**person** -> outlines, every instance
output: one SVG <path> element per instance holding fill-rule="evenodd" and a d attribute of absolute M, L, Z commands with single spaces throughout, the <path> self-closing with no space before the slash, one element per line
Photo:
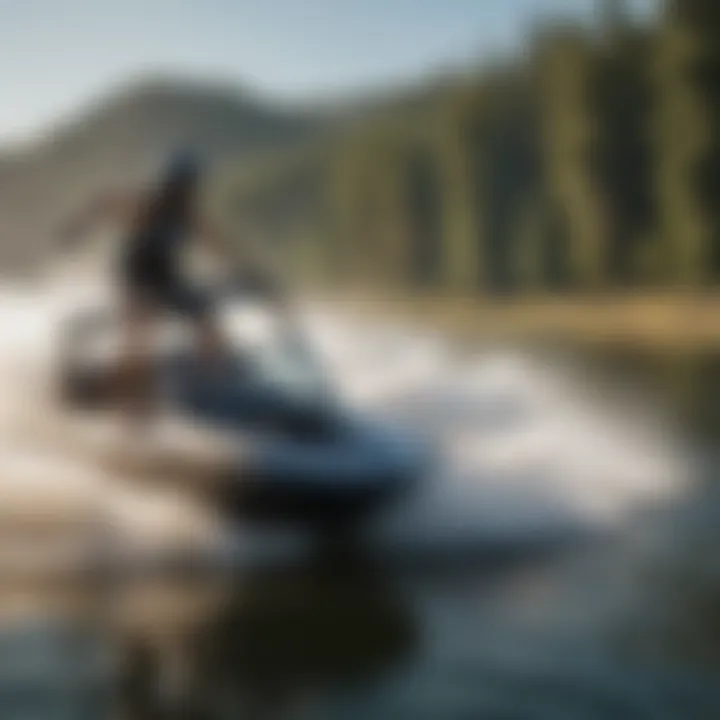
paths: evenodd
<path fill-rule="evenodd" d="M 189 323 L 196 339 L 196 347 L 208 367 L 222 360 L 227 347 L 211 300 L 188 282 L 181 271 L 180 262 L 181 252 L 190 236 L 200 237 L 224 257 L 241 266 L 250 267 L 251 263 L 218 227 L 198 211 L 198 198 L 203 169 L 199 159 L 192 151 L 182 150 L 173 154 L 159 183 L 151 191 L 103 193 L 99 195 L 64 227 L 61 233 L 63 244 L 72 244 L 100 220 L 117 220 L 126 227 L 119 263 L 116 267 L 122 311 L 123 344 L 119 370 L 120 395 L 127 401 L 127 408 L 132 419 L 148 418 L 152 413 L 154 389 L 152 360 L 148 351 L 162 315 L 170 313 Z M 258 268 L 253 267 L 257 277 L 262 275 Z"/>

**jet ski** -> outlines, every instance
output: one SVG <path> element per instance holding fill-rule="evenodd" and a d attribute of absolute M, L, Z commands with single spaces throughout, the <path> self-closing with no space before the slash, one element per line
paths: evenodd
<path fill-rule="evenodd" d="M 273 333 L 258 340 L 235 342 L 232 355 L 211 372 L 181 342 L 163 341 L 152 357 L 163 405 L 174 413 L 237 440 L 238 453 L 210 485 L 216 506 L 233 517 L 250 521 L 293 523 L 340 533 L 353 529 L 412 490 L 428 472 L 431 462 L 426 446 L 408 433 L 353 410 L 341 401 L 311 348 L 297 334 Z M 112 406 L 118 355 L 117 350 L 118 324 L 109 310 L 99 308 L 74 314 L 63 329 L 63 348 L 58 378 L 62 402 L 87 411 Z"/>

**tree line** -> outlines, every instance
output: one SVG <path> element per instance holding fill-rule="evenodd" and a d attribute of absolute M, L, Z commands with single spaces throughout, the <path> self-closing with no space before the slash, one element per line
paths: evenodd
<path fill-rule="evenodd" d="M 522 57 L 426 88 L 422 96 L 375 114 L 305 152 L 273 162 L 232 185 L 233 208 L 259 236 L 281 248 L 295 270 L 322 281 L 357 282 L 411 291 L 458 293 L 578 292 L 637 288 L 706 287 L 720 282 L 720 4 L 715 0 L 668 0 L 659 16 L 649 24 L 632 23 L 618 10 L 599 28 L 557 25 L 539 30 L 527 41 Z"/>

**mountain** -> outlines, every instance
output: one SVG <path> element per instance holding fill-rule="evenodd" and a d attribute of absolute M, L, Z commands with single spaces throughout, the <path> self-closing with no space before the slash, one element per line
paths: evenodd
<path fill-rule="evenodd" d="M 235 87 L 209 83 L 160 78 L 129 85 L 117 90 L 57 125 L 40 141 L 30 147 L 0 156 L 0 256 L 3 268 L 15 270 L 23 266 L 33 266 L 47 253 L 52 241 L 53 227 L 64 214 L 89 198 L 94 190 L 147 178 L 174 147 L 192 145 L 213 165 L 248 163 L 264 153 L 282 151 L 301 146 L 324 132 L 334 121 L 325 113 L 281 107 Z"/>

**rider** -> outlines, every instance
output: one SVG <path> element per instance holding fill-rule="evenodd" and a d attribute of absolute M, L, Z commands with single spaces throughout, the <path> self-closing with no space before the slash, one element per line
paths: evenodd
<path fill-rule="evenodd" d="M 179 265 L 181 251 L 189 235 L 197 235 L 208 241 L 226 258 L 243 260 L 242 264 L 248 270 L 248 259 L 239 257 L 238 251 L 221 231 L 198 211 L 198 191 L 202 175 L 202 164 L 193 152 L 184 150 L 173 155 L 159 184 L 149 192 L 113 192 L 99 196 L 65 228 L 64 238 L 71 242 L 98 220 L 109 218 L 120 221 L 127 229 L 117 271 L 123 310 L 124 355 L 120 371 L 121 384 L 133 415 L 145 415 L 152 405 L 152 368 L 146 348 L 154 336 L 154 327 L 163 312 L 170 312 L 189 322 L 195 331 L 200 351 L 206 360 L 213 362 L 221 359 L 225 344 L 211 301 L 190 285 L 182 275 Z"/>

